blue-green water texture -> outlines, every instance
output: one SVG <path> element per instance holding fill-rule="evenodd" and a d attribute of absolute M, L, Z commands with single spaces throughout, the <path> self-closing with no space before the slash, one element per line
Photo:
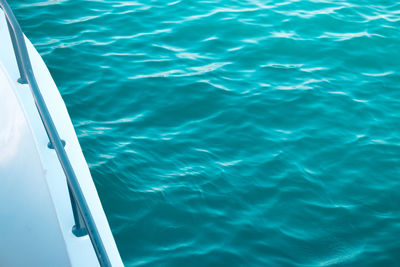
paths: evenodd
<path fill-rule="evenodd" d="M 68 108 L 122 258 L 126 266 L 400 266 L 400 5 L 399 1 L 333 0 L 150 0 L 144 1 L 100 0 L 14 1 L 10 2 L 25 32 L 45 60 Z"/>

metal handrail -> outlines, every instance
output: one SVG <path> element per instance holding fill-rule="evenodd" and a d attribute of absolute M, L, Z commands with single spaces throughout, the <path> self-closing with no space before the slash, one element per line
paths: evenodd
<path fill-rule="evenodd" d="M 3 10 L 6 18 L 19 70 L 21 78 L 17 81 L 23 84 L 29 84 L 36 106 L 50 141 L 49 145 L 55 149 L 58 158 L 65 174 L 69 190 L 74 217 L 75 221 L 75 225 L 73 231 L 77 236 L 86 234 L 84 230 L 86 230 L 90 238 L 100 265 L 106 267 L 111 266 L 111 263 L 90 210 L 79 183 L 64 147 L 63 141 L 61 140 L 39 88 L 34 75 L 24 37 L 19 24 L 6 0 L 0 0 L 0 6 Z"/>

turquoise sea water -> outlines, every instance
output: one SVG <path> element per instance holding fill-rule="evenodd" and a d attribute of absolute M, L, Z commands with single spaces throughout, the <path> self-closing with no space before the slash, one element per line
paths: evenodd
<path fill-rule="evenodd" d="M 400 4 L 389 0 L 305 1 L 214 0 L 128 1 L 99 0 L 83 1 L 14 1 L 10 2 L 25 32 L 47 63 L 67 106 L 88 163 L 123 260 L 128 266 L 400 266 Z"/>

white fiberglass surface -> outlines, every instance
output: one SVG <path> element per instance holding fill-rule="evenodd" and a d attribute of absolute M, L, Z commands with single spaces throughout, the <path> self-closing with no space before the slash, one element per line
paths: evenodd
<path fill-rule="evenodd" d="M 43 208 L 48 216 L 52 215 L 56 222 L 57 227 L 43 229 L 35 228 L 36 233 L 56 237 L 58 232 L 64 246 L 53 245 L 44 250 L 36 251 L 37 259 L 56 257 L 60 259 L 57 265 L 37 264 L 31 264 L 27 266 L 63 266 L 63 264 L 75 266 L 98 266 L 98 262 L 88 236 L 77 238 L 71 232 L 74 223 L 66 180 L 55 152 L 47 147 L 48 138 L 34 103 L 32 95 L 28 86 L 17 83 L 19 76 L 18 70 L 4 15 L 0 8 L 0 66 L 2 65 L 2 77 L 0 81 L 0 94 L 8 94 L 7 99 L 4 95 L 0 95 L 0 125 L 4 125 L 2 120 L 10 120 L 8 127 L 2 127 L 0 138 L 0 160 L 13 161 L 12 166 L 0 163 L 0 210 L 1 217 L 0 228 L 4 229 L 5 222 L 12 224 L 25 223 L 29 218 L 24 215 L 25 211 L 17 208 L 15 213 L 9 213 L 15 208 L 13 202 L 17 200 L 21 203 L 30 202 L 26 207 Z M 50 74 L 42 59 L 29 41 L 25 38 L 35 76 L 44 99 L 61 138 L 67 142 L 65 148 L 78 179 L 110 259 L 113 266 L 123 266 L 88 168 L 64 103 Z M 13 199 L 9 194 L 2 194 L 8 188 L 1 184 L 9 181 L 16 181 L 15 186 L 19 185 L 19 190 L 27 190 L 32 194 L 36 194 L 39 202 L 32 201 L 26 194 L 15 195 Z M 0 266 L 26 266 L 17 264 L 5 264 L 2 255 L 2 248 L 7 245 L 0 229 Z M 21 243 L 26 239 L 27 244 L 41 246 L 29 236 L 24 236 L 21 231 L 21 235 L 14 235 Z M 38 217 L 31 217 L 41 222 L 38 226 L 53 222 L 38 213 Z M 19 103 L 19 116 L 15 115 L 15 103 Z M 31 151 L 20 145 L 25 144 L 33 149 Z M 32 175 L 41 182 L 33 183 Z M 59 256 L 55 251 L 59 249 L 64 256 Z M 14 102 L 7 100 L 14 94 Z M 15 127 L 21 124 L 25 125 L 20 129 Z M 19 157 L 26 158 L 26 162 L 21 161 Z M 10 157 L 13 152 L 17 158 Z M 8 178 L 18 176 L 17 180 Z M 13 171 L 20 168 L 19 172 Z M 13 144 L 23 142 L 19 145 Z"/>
<path fill-rule="evenodd" d="M 46 171 L 41 163 L 40 156 L 35 145 L 33 134 L 25 117 L 24 112 L 3 69 L 0 67 L 0 126 L 0 178 L 0 212 L 1 216 L 0 229 L 0 266 L 69 266 L 69 259 L 61 231 L 59 227 L 55 209 L 52 204 L 50 193 L 45 180 Z"/>

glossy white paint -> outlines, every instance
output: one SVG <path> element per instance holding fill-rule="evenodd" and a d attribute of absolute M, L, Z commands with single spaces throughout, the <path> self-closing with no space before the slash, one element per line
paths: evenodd
<path fill-rule="evenodd" d="M 69 260 L 62 234 L 58 222 L 55 209 L 51 199 L 51 195 L 45 179 L 46 170 L 41 163 L 41 158 L 36 146 L 33 134 L 22 108 L 15 94 L 12 85 L 1 66 L 0 71 L 0 120 L 0 172 L 1 176 L 0 183 L 0 213 L 2 219 L 0 223 L 0 266 L 56 266 L 58 262 L 62 266 L 69 266 Z M 46 255 L 50 248 L 52 252 L 49 257 L 39 257 L 36 255 Z"/>
<path fill-rule="evenodd" d="M 0 266 L 95 266 L 99 265 L 88 235 L 80 238 L 74 236 L 72 232 L 74 221 L 65 177 L 55 152 L 47 147 L 48 139 L 31 94 L 29 87 L 18 83 L 19 74 L 4 15 L 0 9 L 0 170 Z M 35 76 L 52 118 L 61 137 L 67 144 L 65 148 L 86 198 L 113 266 L 123 266 L 114 240 L 77 138 L 65 105 L 53 80 L 42 59 L 27 38 L 27 45 Z"/>

